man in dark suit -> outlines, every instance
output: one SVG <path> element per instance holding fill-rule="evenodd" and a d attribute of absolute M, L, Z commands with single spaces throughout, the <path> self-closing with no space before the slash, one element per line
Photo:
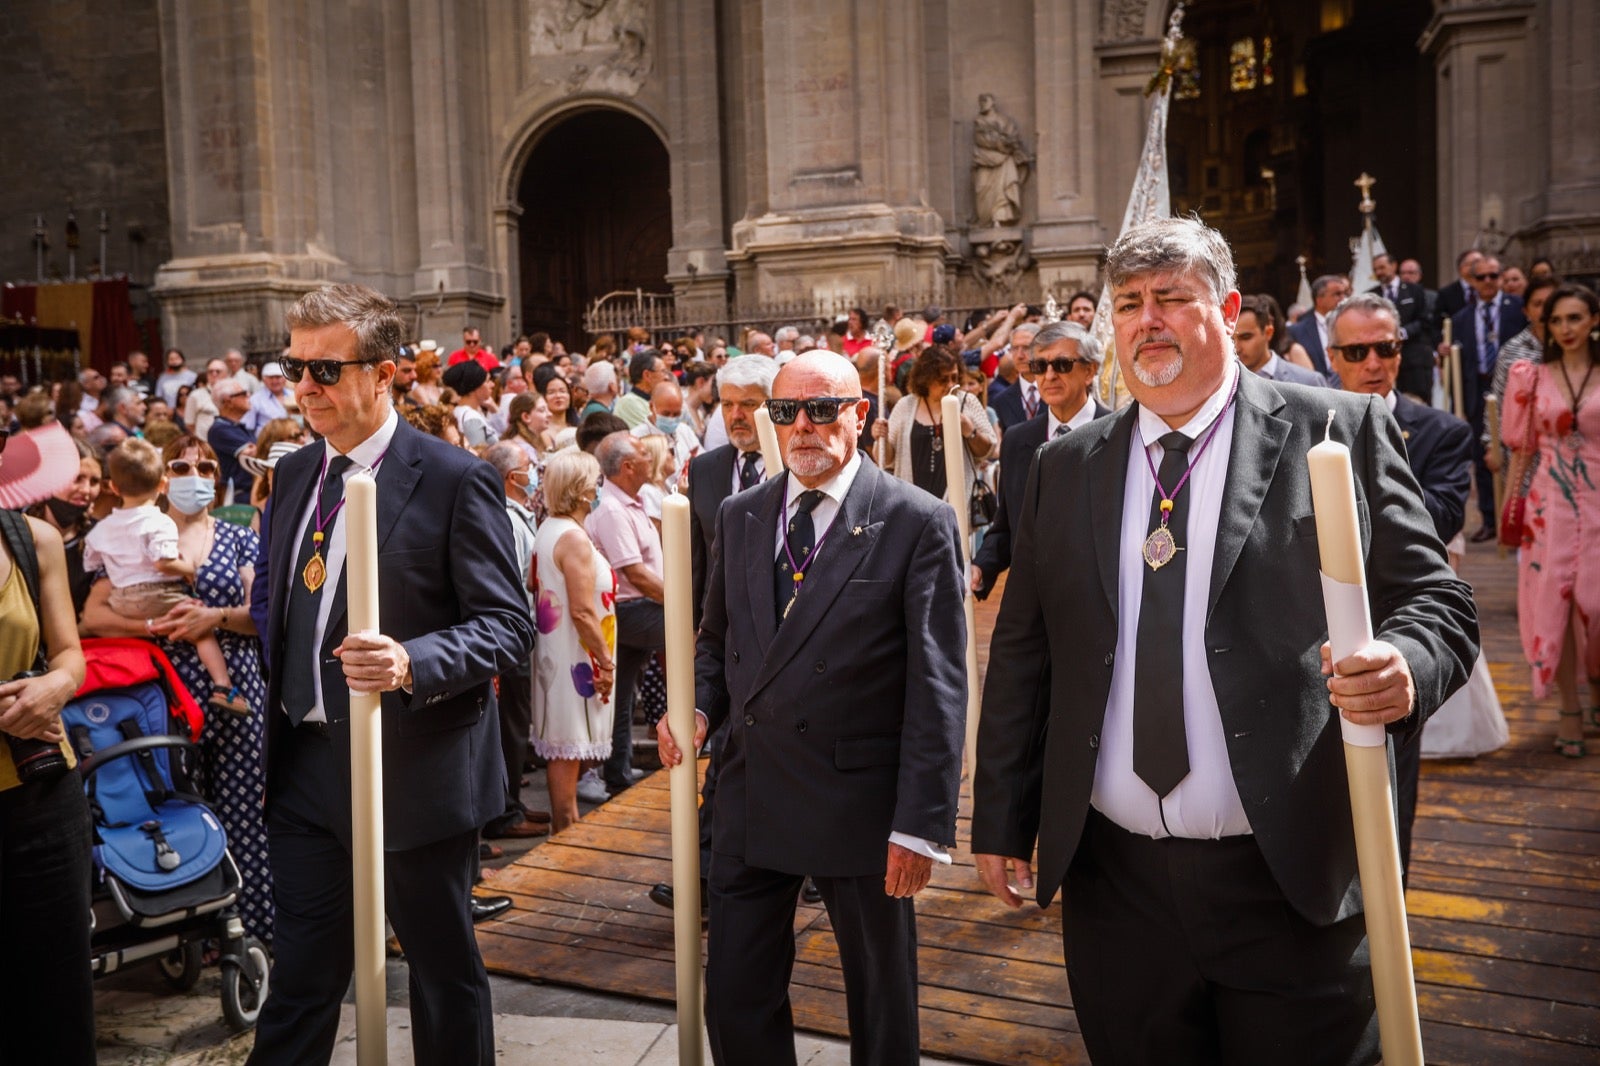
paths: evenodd
<path fill-rule="evenodd" d="M 1036 416 L 1042 406 L 1035 377 L 1031 368 L 1034 339 L 1039 327 L 1032 322 L 1022 322 L 1011 330 L 1009 355 L 1019 376 L 1015 383 L 995 396 L 991 404 L 998 418 L 1003 432 Z"/>
<path fill-rule="evenodd" d="M 1403 370 L 1400 312 L 1386 297 L 1374 292 L 1351 298 L 1336 308 L 1330 327 L 1334 364 L 1346 393 L 1383 396 L 1401 429 L 1407 461 L 1418 483 L 1435 532 L 1441 543 L 1447 543 L 1461 531 L 1470 481 L 1472 432 L 1467 423 L 1444 411 L 1413 402 L 1399 392 L 1396 383 Z M 1414 822 L 1420 766 L 1420 745 L 1416 739 L 1395 746 L 1398 833 L 1402 870 L 1408 869 L 1411 829 Z"/>
<path fill-rule="evenodd" d="M 974 784 L 973 852 L 984 883 L 1012 907 L 1023 901 L 1006 880 L 1009 865 L 1023 889 L 1035 888 L 1030 859 L 1038 839 L 1037 902 L 1046 905 L 1061 888 L 1067 969 L 1079 1026 L 1093 1061 L 1140 1063 L 1282 1062 L 1348 1064 L 1376 1062 L 1379 1047 L 1338 715 L 1408 737 L 1467 676 L 1478 634 L 1470 590 L 1451 574 L 1404 457 L 1399 432 L 1380 399 L 1277 384 L 1243 372 L 1228 343 L 1239 305 L 1230 250 L 1218 232 L 1181 217 L 1132 227 L 1107 254 L 1118 358 L 1135 405 L 1040 449 L 1028 482 L 1010 579 L 991 646 Z M 1306 451 L 1322 438 L 1333 409 L 1332 437 L 1351 445 L 1376 640 L 1325 674 L 1326 632 Z"/>
<path fill-rule="evenodd" d="M 1333 381 L 1333 373 L 1326 355 L 1327 332 L 1326 317 L 1339 302 L 1350 295 L 1351 288 L 1348 279 L 1341 275 L 1323 275 L 1312 281 L 1313 308 L 1288 327 L 1290 335 L 1305 348 L 1316 371 L 1329 381 Z"/>
<path fill-rule="evenodd" d="M 690 502 L 692 584 L 695 623 L 700 621 L 713 548 L 717 513 L 726 498 L 759 485 L 766 475 L 754 418 L 756 410 L 767 401 L 778 365 L 772 359 L 747 357 L 730 361 L 717 373 L 718 400 L 731 443 L 700 454 L 689 462 L 687 492 Z M 712 812 L 728 729 L 722 727 L 710 737 L 710 759 L 702 785 L 702 801 L 698 812 L 700 835 L 700 874 L 703 884 L 709 876 L 712 850 Z M 675 901 L 671 883 L 657 883 L 647 892 L 651 901 L 670 909 Z M 702 908 L 708 906 L 709 896 L 702 890 Z"/>
<path fill-rule="evenodd" d="M 1474 542 L 1488 541 L 1496 535 L 1498 517 L 1495 512 L 1492 473 L 1486 465 L 1485 398 L 1490 393 L 1500 347 L 1528 327 L 1521 299 L 1500 290 L 1500 263 L 1495 258 L 1484 256 L 1476 260 L 1475 299 L 1452 315 L 1453 339 L 1461 348 L 1463 401 L 1474 433 L 1473 457 L 1476 494 L 1481 524 L 1471 538 Z"/>
<path fill-rule="evenodd" d="M 1246 370 L 1266 379 L 1313 387 L 1327 387 L 1329 383 L 1327 379 L 1313 371 L 1286 360 L 1273 351 L 1271 344 L 1275 331 L 1271 309 L 1270 297 L 1253 295 L 1241 297 L 1241 307 L 1233 335 L 1235 351 Z"/>
<path fill-rule="evenodd" d="M 1399 275 L 1396 261 L 1388 254 L 1380 254 L 1373 259 L 1373 273 L 1378 283 L 1368 291 L 1384 296 L 1395 306 L 1400 317 L 1400 334 L 1404 347 L 1399 370 L 1398 388 L 1404 393 L 1431 404 L 1435 352 L 1428 325 L 1428 306 L 1426 295 L 1420 285 L 1405 281 Z M 1334 371 L 1340 372 L 1335 360 Z"/>
<path fill-rule="evenodd" d="M 697 747 L 708 729 L 727 720 L 730 730 L 714 816 L 706 1011 L 711 1049 L 719 1065 L 795 1063 L 788 985 L 793 962 L 793 917 L 803 877 L 811 873 L 828 908 L 843 965 L 853 1063 L 893 1066 L 918 1062 L 916 942 L 913 901 L 954 836 L 966 693 L 961 558 L 956 520 L 949 506 L 867 463 L 855 447 L 863 405 L 854 368 L 833 353 L 811 351 L 781 368 L 769 403 L 789 473 L 727 500 L 721 508 L 697 648 Z M 667 728 L 657 727 L 662 759 L 669 767 L 682 759 Z"/>
<path fill-rule="evenodd" d="M 1010 566 L 1012 539 L 1032 458 L 1039 445 L 1108 414 L 1109 410 L 1090 394 L 1104 357 L 1099 341 L 1076 321 L 1064 320 L 1044 326 L 1034 337 L 1032 372 L 1046 410 L 1010 430 L 1002 440 L 1000 463 L 999 511 L 984 535 L 980 550 L 972 560 L 971 586 L 979 600 L 986 599 L 1000 575 Z"/>
<path fill-rule="evenodd" d="M 1443 345 L 1442 323 L 1450 318 L 1477 298 L 1475 276 L 1484 257 L 1483 253 L 1476 249 L 1468 249 L 1458 254 L 1456 261 L 1458 277 L 1448 284 L 1441 285 L 1435 301 L 1435 319 L 1433 323 L 1433 336 L 1441 346 L 1440 355 L 1446 354 Z"/>
<path fill-rule="evenodd" d="M 405 425 L 393 412 L 390 387 L 405 326 L 389 300 L 362 285 L 334 285 L 305 294 L 288 313 L 292 354 L 282 362 L 310 427 L 326 439 L 280 460 L 264 525 L 266 562 L 254 584 L 271 672 L 267 704 L 267 816 L 277 918 L 272 983 L 257 1026 L 252 1064 L 327 1063 L 353 968 L 349 692 L 383 692 L 386 911 L 410 966 L 414 1059 L 428 1064 L 493 1063 L 495 1055 L 489 986 L 472 930 L 468 902 L 478 829 L 504 807 L 503 776 L 491 687 L 492 677 L 528 657 L 534 641 L 501 490 L 492 466 Z M 343 491 L 349 474 L 376 467 L 381 624 L 379 633 L 347 634 Z"/>

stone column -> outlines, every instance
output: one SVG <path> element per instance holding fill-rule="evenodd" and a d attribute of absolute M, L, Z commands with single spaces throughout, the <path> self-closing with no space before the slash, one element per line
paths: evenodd
<path fill-rule="evenodd" d="M 1590 0 L 1552 0 L 1545 8 L 1545 31 L 1549 36 L 1541 50 L 1547 57 L 1541 77 L 1547 81 L 1549 131 L 1545 152 L 1548 163 L 1548 187 L 1527 244 L 1537 252 L 1551 256 L 1559 274 L 1600 274 L 1600 119 L 1600 55 L 1600 9 Z"/>
<path fill-rule="evenodd" d="M 668 64 L 665 80 L 670 141 L 673 244 L 668 256 L 667 279 L 673 288 L 678 318 L 683 321 L 713 321 L 725 313 L 729 273 L 724 242 L 721 117 L 718 84 L 718 52 L 705 46 L 716 39 L 715 0 L 683 0 L 665 5 L 659 23 L 664 32 L 660 54 L 676 58 Z"/>
<path fill-rule="evenodd" d="M 1529 26 L 1537 7 L 1527 0 L 1477 3 L 1451 2 L 1437 10 L 1418 45 L 1436 64 L 1438 153 L 1438 261 L 1430 276 L 1441 279 L 1451 276 L 1456 253 L 1470 246 L 1497 243 L 1495 235 L 1511 232 L 1538 218 L 1549 128 L 1536 119 L 1545 109 L 1534 102 L 1549 95 L 1537 90 L 1542 79 L 1534 76 L 1535 49 Z M 1551 77 L 1565 79 L 1564 70 Z"/>

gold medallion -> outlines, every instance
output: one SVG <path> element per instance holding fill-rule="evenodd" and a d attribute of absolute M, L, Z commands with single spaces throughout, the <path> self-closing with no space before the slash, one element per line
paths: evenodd
<path fill-rule="evenodd" d="M 1145 561 L 1153 571 L 1158 570 L 1172 561 L 1179 550 L 1174 538 L 1165 525 L 1160 525 L 1148 535 L 1142 546 L 1142 554 Z"/>
<path fill-rule="evenodd" d="M 305 587 L 312 593 L 316 593 L 326 581 L 326 568 L 320 552 L 314 552 L 304 567 L 302 576 Z"/>

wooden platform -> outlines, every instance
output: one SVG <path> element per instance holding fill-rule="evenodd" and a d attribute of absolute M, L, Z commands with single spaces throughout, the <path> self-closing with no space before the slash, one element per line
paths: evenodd
<path fill-rule="evenodd" d="M 1555 704 L 1532 705 L 1515 629 L 1515 565 L 1475 546 L 1463 574 L 1477 589 L 1487 652 L 1512 731 L 1508 748 L 1478 760 L 1424 764 L 1408 898 L 1425 1044 L 1429 1063 L 1555 1064 L 1600 1062 L 1600 755 L 1572 761 L 1554 755 Z M 665 1001 L 673 999 L 672 918 L 644 897 L 649 884 L 670 880 L 667 783 L 657 773 L 501 872 L 494 886 L 517 900 L 505 919 L 479 927 L 486 964 L 494 972 Z M 1010 912 L 982 891 L 965 846 L 970 799 L 964 794 L 956 865 L 936 870 L 933 883 L 918 899 L 922 1045 L 927 1054 L 988 1063 L 1085 1063 L 1062 968 L 1059 910 Z M 843 1036 L 845 1013 L 835 946 L 823 908 L 801 905 L 796 920 L 797 954 L 792 997 L 799 1027 Z M 984 658 L 998 596 L 978 610 Z"/>

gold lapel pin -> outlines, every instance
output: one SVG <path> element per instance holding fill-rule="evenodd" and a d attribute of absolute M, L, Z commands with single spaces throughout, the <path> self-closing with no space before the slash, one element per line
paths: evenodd
<path fill-rule="evenodd" d="M 861 535 L 863 531 L 863 527 L 857 525 L 852 530 L 852 535 L 857 536 Z"/>

